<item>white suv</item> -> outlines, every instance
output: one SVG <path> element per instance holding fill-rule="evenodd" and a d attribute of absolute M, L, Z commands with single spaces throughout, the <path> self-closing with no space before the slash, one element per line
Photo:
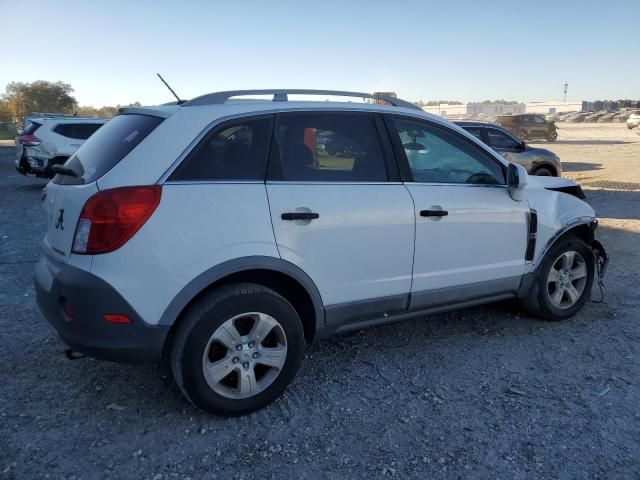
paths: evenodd
<path fill-rule="evenodd" d="M 63 165 L 90 136 L 109 120 L 105 119 L 87 118 L 64 116 L 44 116 L 42 117 L 29 117 L 25 124 L 24 128 L 15 139 L 17 150 L 15 166 L 18 171 L 23 174 L 34 174 L 38 176 L 51 178 L 54 174 L 54 165 Z"/>
<path fill-rule="evenodd" d="M 640 111 L 633 111 L 629 116 L 626 123 L 628 128 L 631 129 L 640 126 Z"/>
<path fill-rule="evenodd" d="M 178 105 L 124 109 L 72 156 L 46 188 L 42 198 L 48 218 L 44 255 L 34 271 L 39 308 L 71 349 L 102 358 L 126 361 L 153 360 L 168 354 L 177 384 L 193 404 L 215 414 L 238 415 L 263 407 L 281 394 L 297 372 L 307 342 L 335 333 L 518 296 L 535 315 L 554 320 L 573 316 L 589 298 L 594 277 L 604 272 L 606 253 L 594 237 L 597 223 L 593 209 L 579 198 L 580 187 L 562 178 L 529 177 L 522 167 L 510 163 L 459 127 L 396 98 L 347 92 L 269 90 L 213 93 Z M 289 101 L 291 93 L 346 95 L 369 99 L 371 103 Z M 228 101 L 233 96 L 272 93 L 274 101 Z"/>

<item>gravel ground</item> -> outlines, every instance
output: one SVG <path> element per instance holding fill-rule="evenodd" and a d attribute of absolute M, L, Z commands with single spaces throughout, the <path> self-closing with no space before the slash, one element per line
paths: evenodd
<path fill-rule="evenodd" d="M 21 177 L 12 168 L 14 149 L 6 143 L 0 151 L 0 479 L 187 478 L 492 478 L 640 478 L 640 327 L 637 321 L 640 304 L 640 188 L 632 189 L 634 182 L 640 183 L 640 138 L 623 125 L 561 125 L 558 143 L 540 145 L 558 152 L 565 163 L 566 176 L 583 181 L 589 200 L 602 218 L 600 234 L 612 257 L 603 304 L 589 303 L 574 319 L 549 324 L 526 316 L 512 303 L 502 303 L 380 327 L 327 340 L 310 347 L 300 373 L 283 398 L 260 412 L 238 419 L 211 418 L 190 406 L 181 396 L 163 367 L 122 365 L 89 359 L 66 361 L 58 340 L 38 314 L 32 287 L 32 270 L 39 253 L 45 223 L 38 202 L 43 180 Z"/>

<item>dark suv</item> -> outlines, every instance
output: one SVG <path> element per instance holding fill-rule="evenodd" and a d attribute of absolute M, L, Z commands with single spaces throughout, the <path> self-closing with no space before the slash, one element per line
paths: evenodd
<path fill-rule="evenodd" d="M 525 142 L 519 140 L 503 128 L 495 124 L 484 122 L 459 121 L 454 123 L 473 135 L 502 155 L 507 161 L 517 163 L 526 168 L 529 174 L 540 176 L 561 176 L 562 172 L 562 167 L 559 157 L 554 153 L 546 149 L 529 147 Z"/>
<path fill-rule="evenodd" d="M 529 114 L 518 114 L 516 115 L 502 115 L 497 118 L 497 123 L 524 141 L 532 139 L 545 139 L 550 142 L 556 141 L 558 135 L 556 126 L 553 121 L 547 121 L 543 115 Z"/>

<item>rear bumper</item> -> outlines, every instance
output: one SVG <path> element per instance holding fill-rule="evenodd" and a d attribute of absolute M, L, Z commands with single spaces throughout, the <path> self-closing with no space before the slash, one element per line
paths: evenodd
<path fill-rule="evenodd" d="M 153 326 L 146 324 L 116 290 L 103 280 L 88 272 L 58 261 L 45 254 L 36 265 L 34 279 L 37 303 L 43 315 L 69 347 L 90 356 L 114 361 L 135 363 L 155 361 L 160 358 L 169 327 L 165 326 Z M 132 324 L 111 324 L 102 319 L 103 314 L 125 314 L 132 320 Z M 70 302 L 72 313 L 71 318 L 65 313 L 64 306 L 65 301 Z"/>

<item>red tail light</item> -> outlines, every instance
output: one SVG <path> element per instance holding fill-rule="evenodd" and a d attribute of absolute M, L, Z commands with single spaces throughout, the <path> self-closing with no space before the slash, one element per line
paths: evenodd
<path fill-rule="evenodd" d="M 114 324 L 131 324 L 132 322 L 130 318 L 128 316 L 119 314 L 106 314 L 102 315 L 102 317 L 106 322 Z"/>
<path fill-rule="evenodd" d="M 159 204 L 161 196 L 161 186 L 128 187 L 101 191 L 91 197 L 84 206 L 77 224 L 74 238 L 72 252 L 78 254 L 98 254 L 111 252 L 123 246 L 145 223 Z"/>
<path fill-rule="evenodd" d="M 18 137 L 17 136 L 18 143 L 19 143 L 24 146 L 36 146 L 40 144 L 41 143 L 41 139 L 40 139 L 34 135 L 23 135 Z"/>

